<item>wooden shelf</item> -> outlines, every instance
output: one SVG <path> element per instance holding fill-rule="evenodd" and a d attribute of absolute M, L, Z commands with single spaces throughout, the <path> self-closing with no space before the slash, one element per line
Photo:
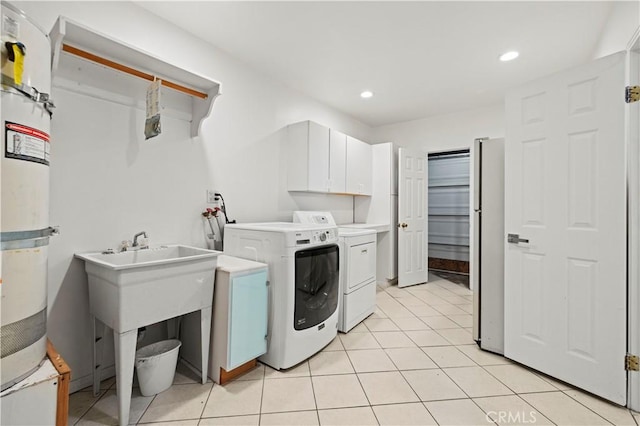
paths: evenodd
<path fill-rule="evenodd" d="M 220 94 L 220 83 L 167 62 L 126 43 L 95 31 L 64 16 L 60 16 L 50 33 L 52 48 L 52 66 L 53 74 L 61 87 L 100 97 L 106 97 L 113 93 L 113 101 L 137 107 L 144 105 L 148 81 L 158 77 L 169 90 L 163 91 L 163 104 L 170 110 L 178 110 L 177 116 L 191 120 L 191 137 L 198 136 L 202 121 L 210 115 L 213 103 Z"/>

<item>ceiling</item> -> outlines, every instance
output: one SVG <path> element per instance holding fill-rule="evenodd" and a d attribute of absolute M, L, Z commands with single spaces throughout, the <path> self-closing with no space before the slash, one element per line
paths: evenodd
<path fill-rule="evenodd" d="M 139 5 L 218 47 L 248 65 L 294 88 L 371 126 L 377 126 L 479 107 L 501 102 L 507 89 L 525 82 L 587 61 L 591 58 L 612 6 L 611 2 L 576 1 L 568 2 L 471 1 L 377 2 L 325 2 L 321 1 L 267 2 L 228 1 L 196 2 L 183 1 L 153 2 L 140 1 Z M 520 57 L 511 62 L 499 62 L 498 55 L 510 50 L 520 51 Z M 364 90 L 371 90 L 375 96 L 364 100 L 358 95 Z"/>

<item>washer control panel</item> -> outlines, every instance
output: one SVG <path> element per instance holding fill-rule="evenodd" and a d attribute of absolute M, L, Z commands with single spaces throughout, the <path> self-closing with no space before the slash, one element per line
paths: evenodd
<path fill-rule="evenodd" d="M 315 244 L 332 243 L 337 241 L 338 237 L 336 228 L 328 228 L 324 229 L 312 230 L 306 231 L 296 232 L 296 245 L 301 246 L 311 244 Z"/>

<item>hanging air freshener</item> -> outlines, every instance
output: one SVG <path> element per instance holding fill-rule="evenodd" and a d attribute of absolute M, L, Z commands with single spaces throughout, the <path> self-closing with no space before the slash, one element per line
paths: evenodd
<path fill-rule="evenodd" d="M 157 79 L 151 83 L 147 89 L 146 102 L 145 140 L 147 140 L 160 134 L 161 133 L 160 112 L 160 94 L 161 80 Z"/>

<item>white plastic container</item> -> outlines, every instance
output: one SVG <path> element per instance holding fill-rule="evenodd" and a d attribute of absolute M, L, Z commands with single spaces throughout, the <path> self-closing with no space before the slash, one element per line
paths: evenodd
<path fill-rule="evenodd" d="M 181 341 L 175 339 L 162 341 L 146 346 L 136 351 L 136 356 L 135 363 L 140 390 L 142 396 L 152 396 L 166 390 L 172 385 L 175 374 Z"/>

